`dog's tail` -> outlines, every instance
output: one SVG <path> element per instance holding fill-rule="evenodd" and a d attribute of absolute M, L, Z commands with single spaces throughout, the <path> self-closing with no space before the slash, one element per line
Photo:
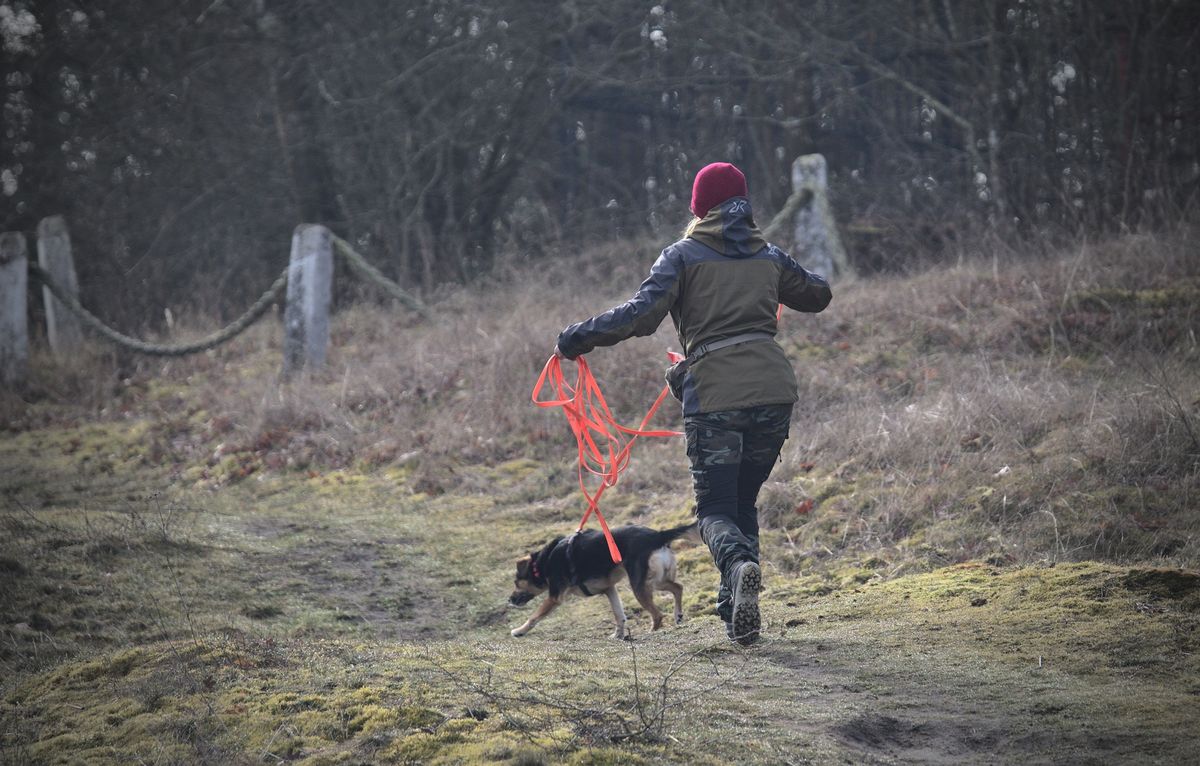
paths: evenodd
<path fill-rule="evenodd" d="M 688 524 L 665 530 L 658 531 L 658 543 L 655 548 L 669 545 L 673 541 L 683 536 L 691 535 L 695 541 L 699 541 L 699 537 L 698 526 L 696 521 Z"/>

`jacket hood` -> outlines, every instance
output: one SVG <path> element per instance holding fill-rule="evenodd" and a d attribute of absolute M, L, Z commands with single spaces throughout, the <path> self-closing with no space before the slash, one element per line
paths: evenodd
<path fill-rule="evenodd" d="M 747 258 L 761 251 L 768 244 L 755 223 L 749 199 L 743 196 L 731 198 L 714 207 L 702 218 L 694 218 L 685 233 L 685 237 L 693 239 L 723 255 L 735 258 Z"/>

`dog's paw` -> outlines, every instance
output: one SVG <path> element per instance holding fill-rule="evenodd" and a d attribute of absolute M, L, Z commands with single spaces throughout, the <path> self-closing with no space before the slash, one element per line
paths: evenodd
<path fill-rule="evenodd" d="M 510 631 L 510 635 L 513 637 L 522 637 L 529 631 L 524 629 L 517 628 Z"/>
<path fill-rule="evenodd" d="M 681 613 L 676 613 L 675 616 L 675 625 L 681 625 L 684 620 L 684 615 Z"/>

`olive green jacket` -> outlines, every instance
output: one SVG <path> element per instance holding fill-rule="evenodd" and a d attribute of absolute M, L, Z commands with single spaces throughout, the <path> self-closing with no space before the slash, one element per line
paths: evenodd
<path fill-rule="evenodd" d="M 831 301 L 831 291 L 825 279 L 804 269 L 783 251 L 765 241 L 756 226 L 748 199 L 737 196 L 710 210 L 706 216 L 693 222 L 685 237 L 664 249 L 636 294 L 627 302 L 561 331 L 557 346 L 570 359 L 589 352 L 595 347 L 612 345 L 630 337 L 653 334 L 666 315 L 670 313 L 685 353 L 690 356 L 701 344 L 747 333 L 777 333 L 776 311 L 779 303 L 801 312 L 821 312 Z M 692 362 L 683 383 L 683 412 L 684 416 L 765 405 L 791 403 L 798 399 L 796 375 L 779 345 L 774 341 L 747 342 L 718 349 Z"/>

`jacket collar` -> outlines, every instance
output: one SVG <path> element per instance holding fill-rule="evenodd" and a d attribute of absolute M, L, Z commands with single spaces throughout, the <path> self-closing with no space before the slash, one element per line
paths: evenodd
<path fill-rule="evenodd" d="M 747 258 L 759 252 L 767 243 L 755 222 L 749 198 L 744 197 L 733 197 L 714 207 L 702 218 L 694 218 L 685 233 L 685 237 L 691 238 L 725 256 L 736 258 Z"/>

